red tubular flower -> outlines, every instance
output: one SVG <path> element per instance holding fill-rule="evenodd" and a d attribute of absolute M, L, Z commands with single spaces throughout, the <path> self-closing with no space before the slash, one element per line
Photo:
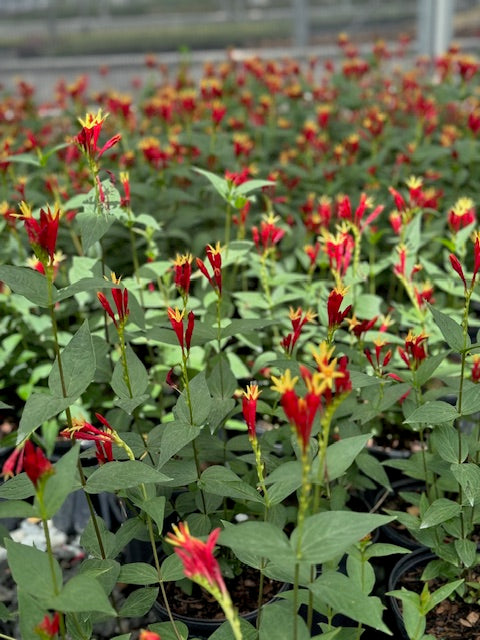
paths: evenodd
<path fill-rule="evenodd" d="M 21 445 L 17 446 L 4 463 L 2 469 L 2 474 L 5 479 L 12 477 L 22 472 L 23 468 L 23 463 L 25 451 L 24 444 L 23 442 Z"/>
<path fill-rule="evenodd" d="M 44 617 L 41 623 L 38 624 L 35 628 L 35 632 L 44 640 L 53 640 L 59 632 L 60 624 L 60 617 L 58 612 L 55 612 L 51 618 L 47 613 Z"/>
<path fill-rule="evenodd" d="M 214 556 L 213 551 L 220 532 L 220 528 L 214 529 L 209 535 L 206 543 L 197 538 L 193 537 L 190 533 L 187 523 L 179 523 L 178 527 L 173 525 L 174 533 L 169 532 L 166 537 L 166 540 L 175 547 L 175 551 L 182 561 L 185 576 L 195 581 L 199 579 L 201 581 L 205 580 L 209 586 L 220 590 L 222 594 L 226 594 L 227 592 L 218 562 Z"/>
<path fill-rule="evenodd" d="M 278 218 L 271 213 L 266 219 L 261 221 L 259 230 L 256 226 L 252 227 L 252 236 L 257 250 L 262 249 L 263 253 L 264 253 L 273 248 L 277 244 L 278 244 L 285 234 L 285 230 L 277 226 Z"/>
<path fill-rule="evenodd" d="M 361 339 L 363 334 L 373 328 L 379 316 L 375 316 L 370 319 L 358 320 L 355 315 L 350 319 L 347 318 L 347 322 L 349 326 L 349 330 L 357 339 Z"/>
<path fill-rule="evenodd" d="M 328 257 L 331 270 L 336 273 L 341 277 L 344 276 L 350 264 L 355 244 L 354 238 L 349 233 L 342 229 L 334 236 L 326 230 L 323 234 L 324 242 L 324 250 Z"/>
<path fill-rule="evenodd" d="M 161 640 L 161 636 L 156 633 L 151 631 L 145 630 L 141 630 L 140 633 L 139 640 Z"/>
<path fill-rule="evenodd" d="M 124 192 L 124 196 L 121 197 L 120 203 L 122 207 L 129 207 L 131 198 L 130 181 L 128 172 L 120 172 L 120 181 L 122 185 Z"/>
<path fill-rule="evenodd" d="M 183 325 L 184 311 L 180 312 L 178 308 L 173 309 L 172 307 L 168 307 L 167 312 L 168 316 L 173 329 L 177 337 L 179 343 L 183 351 L 184 348 L 184 330 Z"/>
<path fill-rule="evenodd" d="M 303 326 L 307 323 L 312 321 L 317 315 L 310 310 L 306 310 L 305 314 L 300 306 L 296 310 L 291 307 L 290 309 L 289 316 L 292 326 L 292 332 L 282 339 L 281 344 L 287 354 L 291 354 L 299 337 L 300 337 Z"/>
<path fill-rule="evenodd" d="M 222 291 L 222 262 L 221 253 L 222 249 L 219 242 L 215 245 L 217 246 L 207 245 L 206 250 L 206 254 L 209 262 L 213 270 L 213 276 L 210 275 L 203 261 L 199 258 L 196 259 L 197 266 L 201 272 L 207 279 L 213 289 L 217 291 L 218 295 L 221 295 Z"/>
<path fill-rule="evenodd" d="M 180 312 L 178 308 L 169 307 L 167 310 L 168 316 L 172 327 L 177 337 L 179 344 L 183 351 L 186 347 L 187 354 L 190 349 L 195 319 L 194 311 L 189 312 L 187 320 L 187 327 L 184 333 L 184 324 L 183 324 L 185 312 L 184 310 Z"/>
<path fill-rule="evenodd" d="M 467 285 L 465 277 L 462 266 L 460 262 L 457 257 L 453 254 L 450 254 L 449 257 L 450 262 L 453 268 L 460 277 L 464 285 L 464 288 L 467 289 Z"/>
<path fill-rule="evenodd" d="M 85 120 L 79 119 L 82 128 L 80 132 L 74 139 L 89 158 L 93 160 L 99 159 L 105 152 L 121 140 L 121 134 L 116 134 L 111 138 L 101 147 L 98 146 L 98 141 L 104 121 L 109 114 L 103 115 L 100 108 L 96 115 L 89 113 L 86 114 Z"/>
<path fill-rule="evenodd" d="M 456 234 L 463 228 L 471 224 L 476 221 L 476 214 L 473 201 L 469 198 L 463 197 L 458 199 L 453 208 L 448 213 L 448 217 L 447 219 L 448 225 L 452 233 Z"/>
<path fill-rule="evenodd" d="M 29 241 L 34 251 L 38 258 L 42 263 L 53 262 L 58 231 L 60 212 L 57 206 L 53 214 L 48 205 L 46 210 L 40 209 L 40 216 L 39 220 L 34 219 L 30 208 L 22 201 L 20 208 L 22 212 L 22 216 Z"/>
<path fill-rule="evenodd" d="M 403 212 L 407 211 L 407 205 L 402 195 L 396 190 L 392 187 L 389 187 L 389 191 L 391 195 L 392 195 L 394 200 L 395 206 L 398 212 Z"/>
<path fill-rule="evenodd" d="M 476 383 L 476 384 L 480 383 L 480 355 L 478 354 L 477 354 L 473 356 L 473 363 L 471 371 L 471 376 L 472 382 Z"/>
<path fill-rule="evenodd" d="M 243 393 L 242 402 L 242 409 L 244 418 L 248 428 L 248 434 L 251 439 L 256 438 L 256 418 L 257 402 L 260 392 L 257 384 L 253 383 L 249 385 L 248 384 L 246 389 Z"/>
<path fill-rule="evenodd" d="M 31 441 L 27 440 L 25 444 L 25 451 L 23 461 L 23 469 L 37 490 L 38 489 L 40 482 L 45 478 L 54 473 L 54 468 L 50 461 L 48 460 L 40 447 L 35 447 Z"/>
<path fill-rule="evenodd" d="M 426 343 L 428 338 L 428 334 L 421 333 L 416 336 L 410 330 L 405 339 L 404 348 L 398 346 L 398 351 L 400 356 L 410 370 L 415 371 L 427 356 Z"/>
<path fill-rule="evenodd" d="M 93 425 L 83 420 L 73 420 L 73 424 L 72 428 L 67 428 L 60 432 L 61 436 L 77 440 L 85 440 L 95 442 L 96 452 L 96 457 L 99 464 L 103 464 L 114 460 L 112 446 L 115 441 L 115 434 L 113 429 L 105 418 L 100 413 L 95 413 L 96 417 L 104 425 L 104 430 L 99 429 Z"/>
<path fill-rule="evenodd" d="M 182 296 L 188 296 L 190 287 L 191 270 L 191 264 L 193 259 L 191 254 L 188 253 L 183 255 L 178 254 L 173 262 L 174 272 L 174 284 L 179 290 Z"/>
<path fill-rule="evenodd" d="M 298 397 L 294 388 L 298 379 L 297 377 L 292 378 L 290 370 L 286 370 L 284 374 L 278 378 L 274 376 L 271 378 L 274 383 L 273 389 L 281 394 L 281 404 L 286 416 L 290 423 L 295 429 L 297 436 L 303 452 L 305 454 L 309 446 L 310 437 L 313 425 L 317 412 L 321 405 L 321 396 L 325 388 L 324 382 L 317 373 L 311 375 L 306 369 L 302 369 L 302 374 L 307 388 L 307 392 L 304 398 Z"/>
<path fill-rule="evenodd" d="M 110 290 L 116 307 L 118 319 L 117 319 L 108 300 L 104 294 L 100 292 L 97 293 L 97 297 L 102 306 L 114 323 L 117 329 L 123 329 L 129 316 L 128 299 L 128 289 L 113 288 Z M 121 281 L 121 278 L 117 278 L 115 273 L 111 272 L 111 278 L 113 283 L 119 285 Z"/>
<path fill-rule="evenodd" d="M 340 312 L 340 308 L 347 290 L 347 289 L 334 288 L 330 293 L 327 302 L 328 324 L 328 329 L 333 330 L 339 327 L 351 309 L 351 304 L 347 306 L 344 311 Z"/>

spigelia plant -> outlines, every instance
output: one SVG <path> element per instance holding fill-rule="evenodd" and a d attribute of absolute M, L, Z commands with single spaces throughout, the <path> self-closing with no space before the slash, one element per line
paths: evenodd
<path fill-rule="evenodd" d="M 477 68 L 455 47 L 437 60 L 391 68 L 385 45 L 377 45 L 369 59 L 361 58 L 353 43 L 340 37 L 341 64 L 254 58 L 208 66 L 197 84 L 183 66 L 172 80 L 149 58 L 150 82 L 130 97 L 108 91 L 90 96 L 86 77 L 69 86 L 59 83 L 55 105 L 37 105 L 21 84 L 16 95 L 2 97 L 5 126 L 0 143 L 2 218 L 0 353 L 4 373 L 0 394 L 4 455 L 0 535 L 13 601 L 0 605 L 3 638 L 101 639 L 271 638 L 356 640 L 395 633 L 386 616 L 379 569 L 385 558 L 408 550 L 379 538 L 378 529 L 396 520 L 437 555 L 422 577 L 442 582 L 409 595 L 399 589 L 410 636 L 422 638 L 426 613 L 446 597 L 476 603 L 479 372 L 476 312 L 480 250 L 475 207 L 479 187 L 473 178 L 479 146 Z M 367 497 L 380 487 L 390 492 L 392 468 L 424 483 L 407 513 L 368 504 Z M 414 440 L 416 449 L 397 461 L 382 462 L 390 451 Z M 194 625 L 202 617 L 217 619 L 218 630 L 198 632 Z M 35 526 L 38 535 L 27 545 L 24 525 Z M 68 547 L 55 544 L 57 530 L 62 528 Z"/>

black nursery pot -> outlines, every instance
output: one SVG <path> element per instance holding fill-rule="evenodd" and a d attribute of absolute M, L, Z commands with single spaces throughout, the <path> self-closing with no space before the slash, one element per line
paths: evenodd
<path fill-rule="evenodd" d="M 381 536 L 389 542 L 414 551 L 420 549 L 425 549 L 424 545 L 420 544 L 416 539 L 409 535 L 408 531 L 404 531 L 395 526 L 395 523 L 389 523 L 380 527 Z M 380 506 L 379 511 L 381 511 L 390 497 L 398 494 L 403 491 L 416 492 L 420 493 L 425 490 L 425 485 L 423 481 L 412 479 L 404 479 L 391 483 L 392 490 L 388 493 L 386 498 Z M 381 501 L 385 494 L 386 489 L 382 489 L 374 496 L 372 507 Z"/>
<path fill-rule="evenodd" d="M 407 555 L 403 556 L 395 565 L 392 570 L 388 582 L 388 591 L 398 590 L 402 577 L 412 570 L 424 567 L 432 560 L 436 558 L 435 554 L 424 548 L 420 548 Z M 409 640 L 408 636 L 403 623 L 402 613 L 400 603 L 398 599 L 388 595 L 388 605 L 395 625 L 398 630 L 400 640 Z"/>
<path fill-rule="evenodd" d="M 206 640 L 225 622 L 225 618 L 213 619 L 205 619 L 187 616 L 172 612 L 173 617 L 176 621 L 183 622 L 188 628 L 190 633 L 201 640 Z M 153 606 L 162 621 L 168 621 L 168 613 L 164 606 L 156 599 Z M 258 608 L 252 611 L 239 616 L 255 626 L 258 613 Z M 281 593 L 289 589 L 292 586 L 284 582 L 276 593 Z M 276 601 L 277 596 L 274 596 L 270 601 L 264 604 L 264 606 Z"/>

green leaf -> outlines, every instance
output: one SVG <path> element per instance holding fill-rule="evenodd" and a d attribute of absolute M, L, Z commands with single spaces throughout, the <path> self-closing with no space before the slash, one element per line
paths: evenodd
<path fill-rule="evenodd" d="M 209 640 L 235 640 L 232 628 L 229 622 L 225 621 L 213 634 L 209 636 Z M 242 640 L 257 640 L 258 636 L 257 631 L 252 624 L 243 618 L 239 619 L 242 636 Z"/>
<path fill-rule="evenodd" d="M 377 458 L 365 452 L 362 452 L 356 457 L 355 461 L 359 469 L 366 475 L 374 480 L 380 485 L 386 488 L 390 488 L 390 481 L 384 467 Z"/>
<path fill-rule="evenodd" d="M 169 556 L 166 557 L 161 566 L 161 572 L 162 580 L 167 581 L 175 581 L 180 580 L 185 577 L 183 569 L 183 564 L 179 556 L 175 552 Z"/>
<path fill-rule="evenodd" d="M 76 398 L 58 398 L 46 393 L 34 393 L 28 397 L 24 407 L 19 426 L 17 438 L 17 443 L 21 442 L 29 436 L 38 427 L 51 418 L 57 415 L 75 402 Z"/>
<path fill-rule="evenodd" d="M 110 594 L 118 580 L 121 567 L 120 563 L 112 559 L 88 558 L 82 562 L 79 569 L 79 573 L 86 575 L 97 580 L 107 595 Z"/>
<path fill-rule="evenodd" d="M 453 475 L 462 488 L 466 499 L 472 508 L 480 499 L 480 469 L 477 464 L 471 463 L 462 463 L 454 462 L 450 468 Z"/>
<path fill-rule="evenodd" d="M 147 500 L 136 503 L 153 521 L 156 525 L 160 534 L 163 528 L 165 507 L 166 499 L 164 496 L 155 496 Z"/>
<path fill-rule="evenodd" d="M 145 588 L 138 589 L 129 594 L 119 611 L 119 616 L 124 617 L 140 617 L 146 615 L 152 607 L 158 595 L 159 587 L 143 587 Z"/>
<path fill-rule="evenodd" d="M 209 415 L 212 404 L 212 400 L 206 379 L 205 371 L 201 371 L 189 383 L 191 410 L 192 416 L 190 416 L 190 410 L 188 404 L 187 395 L 184 390 L 179 397 L 174 409 L 174 414 L 177 419 L 193 426 L 202 426 L 206 421 Z"/>
<path fill-rule="evenodd" d="M 404 421 L 406 424 L 421 423 L 432 425 L 451 422 L 459 416 L 458 412 L 449 403 L 441 401 L 428 401 L 413 411 Z"/>
<path fill-rule="evenodd" d="M 465 389 L 463 394 L 460 415 L 464 416 L 473 414 L 479 412 L 480 402 L 480 385 L 475 384 L 470 386 Z"/>
<path fill-rule="evenodd" d="M 63 388 L 59 370 L 58 357 L 55 361 L 48 379 L 49 388 L 52 395 L 63 399 L 66 396 L 73 398 L 78 398 L 87 388 L 94 378 L 96 364 L 95 361 L 95 355 L 87 319 L 75 334 L 61 353 L 61 357 L 64 387 Z"/>
<path fill-rule="evenodd" d="M 77 468 L 77 463 L 79 451 L 79 445 L 77 442 L 68 452 L 64 454 L 54 466 L 56 472 L 48 477 L 44 490 L 44 501 L 45 515 L 49 520 L 55 515 L 71 492 L 76 480 Z"/>
<path fill-rule="evenodd" d="M 95 277 L 84 277 L 70 285 L 58 290 L 56 298 L 59 302 L 82 292 L 94 291 L 105 289 L 120 288 L 116 285 L 103 278 Z"/>
<path fill-rule="evenodd" d="M 450 347 L 457 352 L 461 352 L 464 348 L 468 348 L 471 344 L 468 334 L 464 337 L 464 333 L 462 327 L 455 320 L 432 305 L 427 303 L 428 307 L 432 314 L 435 322 L 439 328 L 445 340 Z"/>
<path fill-rule="evenodd" d="M 105 235 L 115 220 L 115 216 L 107 212 L 103 213 L 97 212 L 92 205 L 87 205 L 84 209 L 76 215 L 75 219 L 79 227 L 82 243 L 83 250 L 86 254 L 90 248 Z"/>
<path fill-rule="evenodd" d="M 145 367 L 133 350 L 129 344 L 126 345 L 126 356 L 130 385 L 130 391 L 125 379 L 123 366 L 121 360 L 116 363 L 112 377 L 111 386 L 115 393 L 122 399 L 128 399 L 135 398 L 142 395 L 145 391 L 148 385 L 148 374 Z"/>
<path fill-rule="evenodd" d="M 77 574 L 68 581 L 64 586 L 60 594 L 52 599 L 50 608 L 60 611 L 69 612 L 73 612 L 92 611 L 106 614 L 113 617 L 117 615 L 110 603 L 104 590 L 96 579 L 90 575 Z"/>
<path fill-rule="evenodd" d="M 435 370 L 443 363 L 450 352 L 451 351 L 447 351 L 431 356 L 430 355 L 421 363 L 416 372 L 416 383 L 419 385 L 424 385 L 432 376 Z"/>
<path fill-rule="evenodd" d="M 383 622 L 382 617 L 383 606 L 379 598 L 366 595 L 359 590 L 357 584 L 346 576 L 338 572 L 329 571 L 324 573 L 309 586 L 313 595 L 332 608 L 334 613 L 341 613 L 357 621 L 389 634 L 389 630 Z"/>
<path fill-rule="evenodd" d="M 47 278 L 42 274 L 28 267 L 23 267 L 8 265 L 0 265 L 0 280 L 6 283 L 10 289 L 16 293 L 25 297 L 32 303 L 41 307 L 49 307 L 52 303 L 56 301 L 56 289 L 52 284 L 52 300 L 49 299 L 48 291 Z"/>
<path fill-rule="evenodd" d="M 160 468 L 185 446 L 197 437 L 200 433 L 201 429 L 179 420 L 175 420 L 166 424 L 162 436 L 160 448 L 160 455 L 158 463 L 158 468 Z"/>
<path fill-rule="evenodd" d="M 447 599 L 464 581 L 463 578 L 444 585 L 431 594 L 429 599 L 427 605 L 425 613 L 427 613 L 433 609 L 439 604 Z"/>
<path fill-rule="evenodd" d="M 456 429 L 450 425 L 440 425 L 434 429 L 430 437 L 431 441 L 432 450 L 436 452 L 444 461 L 451 463 L 459 463 L 459 435 Z M 462 462 L 468 454 L 468 449 L 465 443 L 462 443 Z"/>
<path fill-rule="evenodd" d="M 0 519 L 13 517 L 16 518 L 23 518 L 38 517 L 38 513 L 34 506 L 27 502 L 22 500 L 6 500 L 0 502 Z"/>
<path fill-rule="evenodd" d="M 406 554 L 411 552 L 411 550 L 400 546 L 388 543 L 374 543 L 368 547 L 365 552 L 365 556 L 368 560 L 373 557 L 381 557 L 396 554 Z"/>
<path fill-rule="evenodd" d="M 263 499 L 256 489 L 245 482 L 231 470 L 219 465 L 214 465 L 206 469 L 202 474 L 198 484 L 200 488 L 207 492 L 217 495 L 242 500 L 246 500 L 263 503 Z"/>
<path fill-rule="evenodd" d="M 189 636 L 189 632 L 187 627 L 184 623 L 177 620 L 175 623 L 175 630 L 173 627 L 172 623 L 170 622 L 155 623 L 148 626 L 148 630 L 152 631 L 160 635 L 163 640 L 179 640 L 176 631 L 180 634 L 182 640 L 186 640 Z"/>
<path fill-rule="evenodd" d="M 168 482 L 169 478 L 141 461 L 127 460 L 129 461 L 117 461 L 109 462 L 101 466 L 91 474 L 87 481 L 85 490 L 90 493 L 113 492 L 123 489 L 135 487 L 142 483 L 163 483 Z"/>
<path fill-rule="evenodd" d="M 477 546 L 475 541 L 467 539 L 458 539 L 454 541 L 455 550 L 464 566 L 467 568 L 471 567 L 475 564 L 477 555 Z"/>
<path fill-rule="evenodd" d="M 461 511 L 461 505 L 451 500 L 444 498 L 439 498 L 432 503 L 427 509 L 424 514 L 420 525 L 420 529 L 428 528 L 442 523 L 458 515 Z"/>
<path fill-rule="evenodd" d="M 298 461 L 287 461 L 277 467 L 265 480 L 266 484 L 271 486 L 268 487 L 268 496 L 272 504 L 278 504 L 285 498 L 290 495 L 300 487 L 302 482 L 301 471 L 301 463 Z"/>
<path fill-rule="evenodd" d="M 235 187 L 235 193 L 242 194 L 240 195 L 245 195 L 251 192 L 251 191 L 265 187 L 274 185 L 275 183 L 274 181 L 258 179 L 252 179 L 245 182 Z"/>
<path fill-rule="evenodd" d="M 342 554 L 353 544 L 357 542 L 377 527 L 381 526 L 394 519 L 393 517 L 345 511 L 330 511 L 316 514 L 305 519 L 301 543 L 302 561 L 319 564 L 333 559 Z M 292 549 L 297 549 L 297 540 L 299 533 L 298 528 L 293 531 L 291 538 Z"/>
<path fill-rule="evenodd" d="M 310 640 L 311 636 L 303 619 L 298 616 L 293 616 L 290 603 L 274 603 L 265 607 L 262 611 L 261 621 L 259 631 L 259 640 L 292 640 L 294 637 L 294 624 L 297 623 L 297 640 Z"/>
<path fill-rule="evenodd" d="M 14 580 L 16 584 L 28 593 L 49 601 L 54 595 L 56 586 L 62 584 L 62 572 L 56 559 L 54 557 L 51 563 L 47 553 L 36 548 L 18 543 L 10 539 L 5 539 L 5 545 L 7 552 L 7 560 Z M 52 569 L 55 576 L 56 585 L 55 586 L 52 576 Z"/>
<path fill-rule="evenodd" d="M 197 167 L 193 167 L 193 170 L 197 173 L 207 178 L 217 192 L 222 198 L 226 200 L 229 192 L 229 186 L 226 179 L 218 176 L 211 172 Z"/>
<path fill-rule="evenodd" d="M 326 470 L 320 472 L 322 478 L 328 478 L 329 481 L 334 480 L 343 475 L 352 464 L 357 456 L 364 448 L 367 442 L 371 438 L 371 434 L 361 434 L 363 435 L 342 439 L 328 446 L 326 457 Z"/>
<path fill-rule="evenodd" d="M 1 484 L 0 485 L 0 499 L 3 498 L 9 501 L 17 499 L 21 500 L 25 498 L 29 498 L 35 495 L 35 490 L 33 484 L 25 473 L 18 474 L 19 475 L 9 479 Z"/>
<path fill-rule="evenodd" d="M 219 538 L 219 543 L 226 546 L 231 547 L 234 551 L 238 550 L 244 552 L 253 553 L 261 557 L 276 559 L 284 557 L 289 558 L 293 558 L 293 554 L 286 535 L 279 528 L 268 522 L 247 521 L 236 525 L 231 525 L 222 531 Z"/>

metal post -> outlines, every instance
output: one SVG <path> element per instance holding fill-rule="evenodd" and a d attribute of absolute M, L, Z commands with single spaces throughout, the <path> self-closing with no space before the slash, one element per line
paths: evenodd
<path fill-rule="evenodd" d="M 296 47 L 303 48 L 307 46 L 309 42 L 309 15 L 308 0 L 292 0 L 293 36 L 294 44 Z"/>
<path fill-rule="evenodd" d="M 418 48 L 419 54 L 431 57 L 437 57 L 442 54 L 448 49 L 453 33 L 453 18 L 454 14 L 455 0 L 418 0 L 417 32 Z"/>

